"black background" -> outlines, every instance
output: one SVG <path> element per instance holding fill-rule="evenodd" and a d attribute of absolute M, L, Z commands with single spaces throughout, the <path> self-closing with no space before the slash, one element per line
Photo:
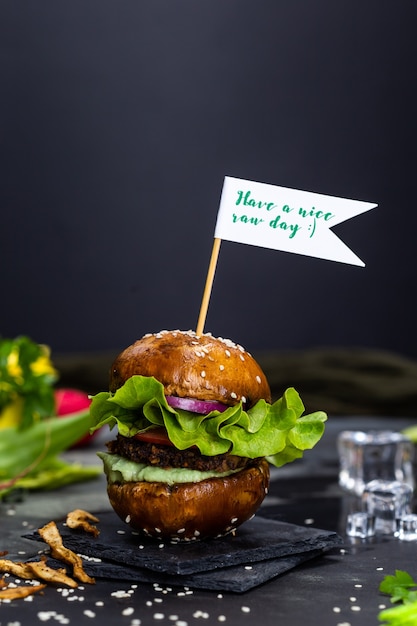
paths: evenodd
<path fill-rule="evenodd" d="M 416 93 L 416 0 L 265 0 L 151 0 L 133 1 L 87 0 L 23 2 L 9 0 L 0 4 L 1 133 L 0 194 L 1 228 L 0 266 L 1 270 L 0 335 L 26 334 L 60 352 L 118 350 L 143 334 L 166 328 L 195 328 L 208 267 L 220 195 L 225 175 L 375 203 L 380 206 L 337 227 L 335 231 L 367 265 L 363 268 L 223 241 L 205 330 L 234 339 L 251 350 L 290 350 L 321 346 L 367 346 L 417 356 L 416 325 Z"/>

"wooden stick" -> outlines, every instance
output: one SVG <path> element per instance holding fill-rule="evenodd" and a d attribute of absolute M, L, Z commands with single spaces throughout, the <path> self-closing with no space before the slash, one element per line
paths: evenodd
<path fill-rule="evenodd" d="M 219 238 L 214 238 L 213 246 L 208 271 L 206 282 L 201 305 L 196 331 L 197 336 L 203 334 L 204 327 L 209 303 L 213 283 L 220 249 L 221 239 Z"/>

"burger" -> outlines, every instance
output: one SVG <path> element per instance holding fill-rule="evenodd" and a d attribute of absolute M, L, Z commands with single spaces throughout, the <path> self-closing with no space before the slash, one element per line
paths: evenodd
<path fill-rule="evenodd" d="M 232 532 L 255 514 L 268 492 L 271 464 L 278 467 L 302 456 L 305 450 L 313 447 L 323 434 L 326 415 L 320 411 L 303 417 L 304 405 L 294 388 L 287 389 L 281 398 L 272 403 L 269 384 L 259 364 L 244 348 L 228 339 L 187 331 L 176 330 L 147 334 L 121 352 L 111 366 L 108 392 L 102 392 L 93 397 L 90 409 L 95 430 L 107 425 L 118 430 L 116 438 L 107 443 L 105 452 L 99 452 L 107 479 L 107 491 L 111 505 L 120 518 L 141 534 L 174 542 L 218 537 Z"/>

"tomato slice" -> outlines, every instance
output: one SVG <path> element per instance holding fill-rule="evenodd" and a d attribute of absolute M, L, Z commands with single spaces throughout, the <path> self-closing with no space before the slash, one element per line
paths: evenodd
<path fill-rule="evenodd" d="M 150 429 L 145 432 L 141 433 L 137 433 L 134 437 L 139 440 L 148 443 L 153 443 L 158 445 L 162 445 L 173 446 L 173 443 L 169 440 L 166 429 L 163 427 L 156 427 Z"/>

